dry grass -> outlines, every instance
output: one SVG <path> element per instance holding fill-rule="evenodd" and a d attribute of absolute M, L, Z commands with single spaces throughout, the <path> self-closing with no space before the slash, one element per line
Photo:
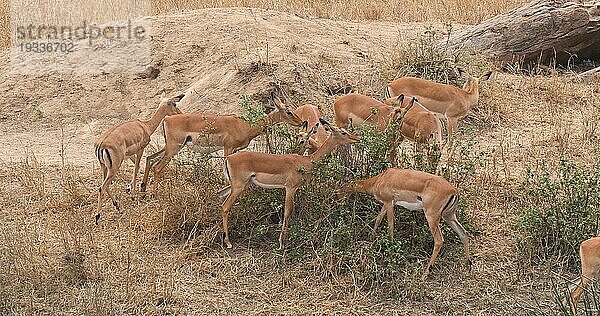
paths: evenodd
<path fill-rule="evenodd" d="M 419 275 L 430 250 L 430 242 L 407 255 L 410 262 L 379 286 L 367 286 L 364 276 L 374 269 L 365 253 L 352 254 L 362 269 L 351 269 L 334 252 L 324 256 L 315 251 L 299 257 L 276 251 L 277 237 L 257 236 L 263 228 L 274 236 L 279 228 L 275 210 L 281 208 L 282 200 L 274 199 L 271 207 L 253 215 L 238 205 L 231 219 L 235 248 L 229 252 L 221 248 L 219 204 L 214 192 L 222 185 L 220 170 L 172 164 L 158 195 L 132 198 L 123 192 L 133 168 L 127 162 L 112 189 L 126 212 L 119 214 L 106 203 L 102 225 L 92 224 L 100 172 L 82 162 L 81 157 L 94 156 L 81 145 L 71 150 L 64 167 L 31 157 L 23 162 L 0 163 L 0 315 L 41 314 L 312 314 L 481 315 L 524 314 L 535 305 L 533 296 L 544 306 L 553 306 L 550 281 L 559 282 L 574 275 L 557 265 L 531 266 L 516 248 L 514 222 L 522 207 L 522 193 L 518 188 L 525 166 L 544 159 L 552 169 L 563 155 L 581 164 L 590 165 L 597 156 L 600 136 L 597 126 L 600 100 L 599 82 L 578 83 L 568 76 L 525 76 L 499 73 L 482 87 L 480 107 L 461 124 L 463 141 L 476 141 L 472 152 L 484 153 L 471 161 L 479 165 L 472 177 L 454 173 L 461 182 L 461 216 L 469 220 L 475 263 L 471 272 L 467 272 L 462 261 L 462 247 L 450 233 L 430 279 L 421 282 Z M 220 72 L 227 65 L 236 63 L 248 54 L 262 46 L 262 42 L 244 51 L 233 46 L 215 49 L 180 45 L 177 40 L 158 34 L 153 44 L 160 48 L 170 42 L 177 48 L 157 57 L 164 61 L 161 78 L 151 82 L 120 75 L 106 75 L 111 81 L 88 77 L 60 79 L 51 76 L 18 82 L 28 94 L 27 98 L 13 97 L 11 105 L 31 112 L 30 103 L 16 103 L 23 99 L 39 102 L 46 118 L 29 121 L 27 114 L 16 114 L 0 127 L 9 129 L 34 128 L 39 120 L 48 127 L 59 117 L 76 127 L 80 116 L 106 124 L 132 117 L 143 117 L 152 101 L 152 93 L 167 85 L 173 90 L 189 86 L 205 68 L 188 62 L 205 54 Z M 350 43 L 360 47 L 341 56 L 326 50 L 312 56 L 301 46 L 272 45 L 271 57 L 274 73 L 248 75 L 248 86 L 262 92 L 274 81 L 258 84 L 258 80 L 276 80 L 291 98 L 328 100 L 331 88 L 350 86 L 369 95 L 381 92 L 384 82 L 406 70 L 398 67 L 405 51 L 386 53 L 387 61 L 369 60 L 369 68 L 350 58 L 360 52 L 373 53 L 366 44 L 348 36 Z M 389 11 L 357 12 L 319 2 L 290 2 L 296 6 L 274 8 L 312 15 L 368 20 L 367 14 L 396 21 L 405 19 Z M 406 14 L 416 20 L 450 17 L 480 19 L 494 10 L 505 10 L 518 3 L 477 4 L 479 15 L 472 15 L 463 3 L 445 6 L 453 11 L 445 16 L 441 5 L 430 11 L 413 2 L 403 5 L 414 10 Z M 55 162 L 49 143 L 56 143 L 56 135 L 39 129 L 31 133 L 47 148 L 46 158 Z M 291 225 L 309 221 L 315 215 L 308 206 L 297 209 Z M 161 28 L 179 35 L 199 29 L 175 29 L 170 19 Z M 416 221 L 419 217 L 408 212 L 403 221 L 426 230 L 425 223 Z M 123 93 L 126 104 L 92 106 L 100 99 L 120 100 Z M 303 57 L 290 66 L 290 61 L 277 58 L 291 54 Z M 173 9 L 174 2 L 167 6 L 153 3 L 157 13 Z M 204 4 L 177 2 L 183 10 Z M 355 242 L 366 246 L 374 241 L 366 237 Z M 490 66 L 485 64 L 470 67 L 474 73 Z M 266 228 L 256 223 L 275 216 Z M 305 28 L 301 36 L 310 37 L 314 30 Z M 377 209 L 363 223 L 371 225 Z M 345 59 L 356 63 L 356 69 L 341 62 Z M 225 94 L 218 90 L 201 90 L 214 95 Z M 71 128 L 78 135 L 93 131 Z M 213 77 L 204 84 L 219 87 Z M 265 191 L 250 191 L 248 195 L 264 195 Z M 227 60 L 227 54 L 233 51 L 240 54 Z M 227 85 L 227 98 L 236 89 Z M 195 23 L 192 16 L 186 16 L 187 23 Z M 227 1 L 210 4 L 225 7 Z M 291 250 L 307 246 L 291 244 Z M 373 1 L 373 8 L 386 8 Z M 7 96 L 18 88 L 7 89 Z"/>
<path fill-rule="evenodd" d="M 399 277 L 377 287 L 365 286 L 363 277 L 369 263 L 364 261 L 365 271 L 349 269 L 335 260 L 336 255 L 321 256 L 316 253 L 298 258 L 276 251 L 276 237 L 264 239 L 252 236 L 258 218 L 269 216 L 270 209 L 261 214 L 247 214 L 239 207 L 235 208 L 232 222 L 236 247 L 232 252 L 221 249 L 219 203 L 212 192 L 222 185 L 219 168 L 181 166 L 172 168 L 158 196 L 132 199 L 123 192 L 132 166 L 121 175 L 113 189 L 126 211 L 120 215 L 106 204 L 103 223 L 98 228 L 92 222 L 98 174 L 86 169 L 54 168 L 32 159 L 0 168 L 0 271 L 0 314 L 7 314 L 185 314 L 296 314 L 329 313 L 424 315 L 445 313 L 460 314 L 522 314 L 537 307 L 533 297 L 543 306 L 552 307 L 551 282 L 562 283 L 562 267 L 552 266 L 552 274 L 543 267 L 528 265 L 515 248 L 513 223 L 520 206 L 518 185 L 525 165 L 544 158 L 552 167 L 564 153 L 582 165 L 591 162 L 590 154 L 598 145 L 599 131 L 590 131 L 583 119 L 597 112 L 598 96 L 597 86 L 575 83 L 568 77 L 531 77 L 500 74 L 483 88 L 481 109 L 463 124 L 464 140 L 474 139 L 479 143 L 474 151 L 488 153 L 474 161 L 481 164 L 475 176 L 462 182 L 461 191 L 465 204 L 460 213 L 471 222 L 475 263 L 472 272 L 467 272 L 462 262 L 462 249 L 450 234 L 432 277 L 425 283 L 418 278 L 429 250 L 424 248 L 411 256 L 411 263 L 398 271 Z M 292 225 L 310 216 L 310 209 L 300 209 Z M 565 134 L 556 133 L 562 128 L 570 130 Z M 355 258 L 368 258 L 358 252 Z M 279 229 L 275 222 L 269 229 Z M 355 242 L 369 243 L 368 239 Z"/>
<path fill-rule="evenodd" d="M 10 1 L 0 2 L 0 48 L 10 46 L 10 18 L 19 20 L 19 12 L 27 16 L 27 23 L 31 23 L 33 15 L 37 24 L 63 25 L 67 23 L 79 23 L 82 19 L 91 22 L 102 23 L 110 21 L 125 20 L 129 17 L 142 15 L 151 9 L 143 5 L 150 2 L 152 14 L 158 14 L 207 8 L 250 7 L 270 9 L 297 14 L 303 16 L 334 19 L 362 21 L 367 20 L 384 20 L 400 22 L 452 22 L 462 24 L 474 24 L 528 2 L 527 0 L 510 0 L 506 1 L 492 0 L 481 1 L 469 0 L 434 1 L 412 1 L 362 0 L 336 1 L 314 0 L 309 1 L 293 0 L 280 1 L 246 0 L 197 1 L 193 0 L 132 0 L 115 3 L 111 1 L 63 1 L 59 3 L 12 0 L 13 4 L 24 5 L 30 9 L 10 13 Z M 71 8 L 68 10 L 56 10 L 60 8 Z"/>

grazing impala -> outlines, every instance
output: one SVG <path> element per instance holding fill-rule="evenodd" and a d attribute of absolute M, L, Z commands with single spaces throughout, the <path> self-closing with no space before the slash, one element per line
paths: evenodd
<path fill-rule="evenodd" d="M 231 207 L 250 182 L 267 189 L 280 188 L 285 188 L 285 202 L 283 224 L 279 239 L 279 249 L 283 249 L 287 234 L 289 222 L 293 209 L 295 195 L 298 189 L 312 174 L 313 163 L 322 159 L 329 154 L 339 145 L 357 142 L 359 138 L 342 129 L 334 128 L 321 118 L 321 122 L 330 134 L 328 138 L 318 150 L 307 156 L 302 156 L 294 154 L 280 155 L 245 151 L 236 153 L 226 157 L 226 165 L 231 184 L 220 191 L 219 196 L 226 197 L 222 210 L 224 235 L 224 242 L 228 249 L 232 247 L 229 238 L 228 217 Z M 318 126 L 316 124 L 307 136 L 310 137 L 317 132 Z"/>
<path fill-rule="evenodd" d="M 312 153 L 318 149 L 325 141 L 329 135 L 325 130 L 323 126 L 319 125 L 320 112 L 316 106 L 306 104 L 297 108 L 294 112 L 299 118 L 307 123 L 307 130 L 313 128 L 311 127 L 317 126 L 317 131 L 311 138 L 306 141 L 308 152 Z"/>
<path fill-rule="evenodd" d="M 393 107 L 385 104 L 373 98 L 355 93 L 342 96 L 336 99 L 333 105 L 333 110 L 337 126 L 343 128 L 358 127 L 366 122 L 375 125 L 378 131 L 383 131 L 394 119 L 394 117 L 397 113 Z"/>
<path fill-rule="evenodd" d="M 576 283 L 576 287 L 571 294 L 573 315 L 576 315 L 575 310 L 576 306 L 582 295 L 586 287 L 595 280 L 600 269 L 600 237 L 595 237 L 584 241 L 580 245 L 581 274 Z"/>
<path fill-rule="evenodd" d="M 162 171 L 172 158 L 187 144 L 194 151 L 205 153 L 211 153 L 223 149 L 225 157 L 236 151 L 247 147 L 252 139 L 263 133 L 266 127 L 278 122 L 285 122 L 295 126 L 300 126 L 304 123 L 298 116 L 289 110 L 279 99 L 272 97 L 271 101 L 277 109 L 272 111 L 263 119 L 252 126 L 246 121 L 236 115 L 217 115 L 205 113 L 191 113 L 173 116 L 166 118 L 164 123 L 165 147 L 155 154 L 148 156 L 142 184 L 142 192 L 146 190 L 146 186 L 150 169 L 153 165 L 154 181 L 156 186 Z M 160 161 L 154 166 L 154 161 L 161 155 Z"/>
<path fill-rule="evenodd" d="M 430 259 L 424 271 L 424 277 L 427 276 L 439 253 L 443 243 L 443 238 L 440 228 L 440 220 L 442 219 L 451 227 L 461 240 L 464 246 L 467 259 L 470 267 L 469 242 L 468 237 L 463 227 L 458 221 L 455 213 L 458 206 L 459 195 L 458 190 L 443 178 L 420 171 L 391 168 L 374 177 L 349 184 L 345 189 L 346 191 L 364 193 L 372 195 L 383 204 L 382 208 L 375 221 L 374 230 L 376 231 L 385 215 L 387 215 L 389 237 L 393 240 L 394 230 L 394 205 L 398 205 L 411 210 L 423 210 L 434 240 L 434 248 Z"/>
<path fill-rule="evenodd" d="M 103 194 L 106 193 L 110 198 L 115 208 L 120 209 L 117 202 L 114 200 L 109 188 L 112 181 L 124 160 L 129 157 L 135 163 L 133 177 L 130 187 L 131 191 L 134 192 L 139 165 L 144 150 L 150 141 L 150 137 L 164 118 L 169 115 L 181 114 L 181 111 L 175 105 L 183 98 L 183 94 L 174 98 L 167 99 L 163 99 L 159 107 L 152 117 L 146 121 L 134 120 L 119 124 L 104 132 L 98 139 L 95 144 L 95 152 L 103 173 L 103 182 L 99 190 L 98 197 L 98 207 L 96 217 L 96 224 L 99 221 Z"/>
<path fill-rule="evenodd" d="M 375 125 L 376 130 L 380 132 L 385 130 L 391 124 L 399 123 L 401 125 L 405 114 L 413 107 L 414 100 L 406 107 L 392 107 L 370 97 L 352 93 L 347 95 L 340 97 L 334 102 L 333 109 L 337 125 L 345 128 L 349 127 L 354 128 L 366 123 Z M 394 163 L 396 159 L 396 150 L 403 135 L 397 135 L 399 138 L 395 136 L 387 138 L 387 157 L 390 162 Z"/>
<path fill-rule="evenodd" d="M 385 100 L 385 104 L 396 108 L 400 107 L 405 108 L 414 103 L 414 106 L 403 116 L 400 129 L 403 136 L 416 143 L 421 144 L 425 144 L 433 142 L 440 146 L 442 145 L 442 125 L 438 117 L 433 113 L 421 105 L 414 97 L 408 98 L 401 94 L 401 95 L 396 98 L 392 98 Z"/>
<path fill-rule="evenodd" d="M 447 117 L 448 123 L 447 129 L 450 136 L 457 129 L 458 120 L 464 118 L 472 108 L 478 104 L 479 94 L 479 83 L 490 78 L 492 72 L 490 71 L 478 78 L 472 77 L 469 78 L 462 89 L 452 85 L 443 84 L 428 80 L 411 77 L 403 77 L 395 80 L 388 85 L 386 92 L 388 97 L 395 97 L 401 94 L 414 96 L 419 100 L 421 104 L 431 111 Z"/>

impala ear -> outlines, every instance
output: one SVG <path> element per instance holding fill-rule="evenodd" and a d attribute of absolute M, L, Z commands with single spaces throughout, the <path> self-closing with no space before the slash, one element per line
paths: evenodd
<path fill-rule="evenodd" d="M 319 125 L 319 123 L 316 123 L 308 134 L 309 136 L 309 137 L 317 133 Z"/>
<path fill-rule="evenodd" d="M 409 105 L 406 109 L 405 113 L 406 113 L 413 107 L 416 102 L 418 102 L 417 98 L 413 96 L 413 97 L 410 104 Z"/>
<path fill-rule="evenodd" d="M 185 96 L 185 94 L 181 94 L 171 99 L 172 101 L 176 102 L 180 102 Z"/>
<path fill-rule="evenodd" d="M 324 118 L 320 117 L 319 120 L 319 122 L 325 126 L 330 126 L 330 123 L 325 120 Z"/>
<path fill-rule="evenodd" d="M 301 129 L 304 129 L 306 132 L 308 128 L 308 121 L 306 120 L 304 121 L 303 122 L 301 126 Z"/>
<path fill-rule="evenodd" d="M 400 94 L 397 98 L 397 100 L 399 103 L 401 105 L 405 97 L 404 94 Z"/>
<path fill-rule="evenodd" d="M 286 110 L 287 107 L 286 106 L 279 98 L 276 94 L 276 93 L 272 91 L 270 97 L 270 103 L 276 108 L 281 111 Z"/>
<path fill-rule="evenodd" d="M 483 75 L 479 78 L 480 81 L 484 81 L 490 79 L 491 75 L 492 75 L 492 71 L 489 71 Z"/>

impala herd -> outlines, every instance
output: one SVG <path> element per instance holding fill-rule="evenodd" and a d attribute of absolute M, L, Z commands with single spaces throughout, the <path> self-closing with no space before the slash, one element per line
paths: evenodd
<path fill-rule="evenodd" d="M 446 120 L 449 142 L 457 130 L 459 120 L 465 117 L 479 102 L 479 83 L 490 78 L 491 70 L 480 77 L 469 77 L 463 88 L 412 77 L 403 77 L 390 82 L 385 91 L 386 100 L 382 102 L 371 97 L 352 93 L 337 98 L 332 106 L 336 127 L 324 119 L 315 105 L 303 105 L 292 111 L 273 94 L 269 101 L 269 115 L 252 125 L 235 114 L 182 113 L 176 106 L 185 95 L 163 99 L 153 116 L 147 121 L 134 120 L 119 124 L 102 133 L 95 144 L 95 152 L 103 173 L 103 180 L 99 189 L 97 211 L 95 220 L 98 225 L 104 193 L 108 195 L 116 209 L 121 210 L 110 191 L 110 185 L 124 160 L 129 157 L 135 166 L 129 190 L 135 191 L 140 159 L 154 132 L 163 120 L 165 148 L 147 157 L 141 190 L 146 192 L 150 170 L 153 172 L 154 191 L 159 182 L 161 173 L 172 158 L 186 145 L 195 152 L 210 153 L 223 149 L 225 158 L 225 169 L 230 185 L 216 193 L 224 200 L 222 208 L 224 243 L 227 248 L 231 248 L 228 219 L 230 209 L 251 182 L 266 189 L 285 188 L 285 201 L 283 223 L 279 238 L 279 250 L 284 249 L 296 192 L 311 176 L 314 163 L 324 158 L 339 146 L 359 142 L 360 138 L 349 132 L 363 124 L 371 124 L 379 131 L 383 131 L 391 124 L 398 124 L 401 140 L 405 138 L 419 145 L 430 144 L 440 148 L 444 146 L 441 118 Z M 410 210 L 423 210 L 434 241 L 433 251 L 424 271 L 425 278 L 444 244 L 439 221 L 445 221 L 461 239 L 470 268 L 469 239 L 465 230 L 456 218 L 459 196 L 458 189 L 440 176 L 414 170 L 390 168 L 375 177 L 348 183 L 341 191 L 369 194 L 382 203 L 382 208 L 375 220 L 374 231 L 378 229 L 383 217 L 387 217 L 389 237 L 393 240 L 394 228 L 394 206 L 398 205 Z M 304 128 L 299 143 L 303 145 L 297 154 L 272 154 L 242 150 L 269 126 L 280 122 Z M 600 268 L 600 236 L 583 242 L 580 250 L 582 273 L 571 295 L 575 306 L 584 289 L 596 276 Z M 398 146 L 398 142 L 389 142 L 388 155 Z"/>

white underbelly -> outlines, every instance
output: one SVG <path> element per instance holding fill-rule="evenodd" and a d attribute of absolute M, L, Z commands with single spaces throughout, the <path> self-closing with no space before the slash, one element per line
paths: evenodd
<path fill-rule="evenodd" d="M 275 183 L 270 183 L 262 182 L 259 180 L 258 180 L 256 175 L 252 176 L 251 177 L 251 181 L 256 185 L 262 188 L 269 189 L 285 188 L 285 186 L 281 184 Z"/>
<path fill-rule="evenodd" d="M 422 210 L 423 208 L 423 202 L 419 200 L 415 201 L 414 203 L 402 201 L 397 201 L 395 204 L 399 206 L 403 207 L 409 210 Z"/>

